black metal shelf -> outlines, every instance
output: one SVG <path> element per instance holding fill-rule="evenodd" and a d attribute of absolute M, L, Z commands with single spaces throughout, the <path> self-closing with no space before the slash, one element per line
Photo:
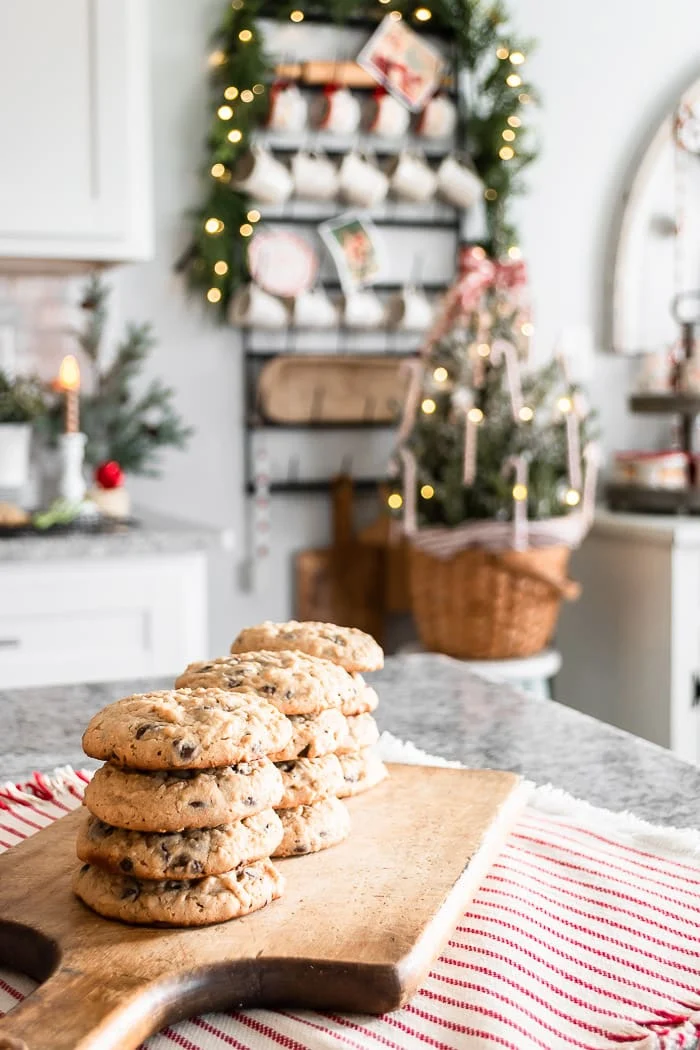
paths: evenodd
<path fill-rule="evenodd" d="M 677 393 L 648 393 L 632 395 L 629 399 L 629 407 L 634 413 L 655 414 L 678 414 L 691 417 L 700 414 L 700 395 Z"/>
<path fill-rule="evenodd" d="M 360 420 L 346 421 L 333 421 L 311 420 L 303 422 L 290 422 L 268 421 L 262 418 L 248 420 L 246 426 L 253 430 L 277 429 L 290 430 L 362 430 L 377 429 L 391 430 L 399 424 L 399 418 L 393 421 Z"/>
<path fill-rule="evenodd" d="M 327 479 L 319 479 L 272 481 L 269 486 L 269 492 L 279 494 L 317 494 L 324 495 L 331 489 L 332 479 Z M 386 478 L 356 478 L 353 482 L 354 490 L 358 492 L 373 492 L 378 486 L 389 483 Z M 246 492 L 250 495 L 255 494 L 255 488 L 252 482 L 248 482 L 246 486 Z"/>
<path fill-rule="evenodd" d="M 611 482 L 605 488 L 608 503 L 611 510 L 654 513 L 700 513 L 700 489 L 688 488 L 677 490 L 655 488 Z"/>
<path fill-rule="evenodd" d="M 250 349 L 244 350 L 244 360 L 249 361 L 258 361 L 262 363 L 286 355 L 301 357 L 307 356 L 311 357 L 319 355 L 329 356 L 334 355 L 344 355 L 359 358 L 365 357 L 370 358 L 379 358 L 414 359 L 420 357 L 420 352 L 416 350 L 376 350 L 372 349 L 355 351 L 336 346 L 331 348 L 316 348 L 306 351 L 301 351 L 285 349 L 255 351 Z"/>

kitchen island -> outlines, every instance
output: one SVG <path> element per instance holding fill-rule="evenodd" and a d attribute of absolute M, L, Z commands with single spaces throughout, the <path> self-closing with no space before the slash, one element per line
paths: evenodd
<path fill-rule="evenodd" d="M 669 752 L 557 703 L 535 700 L 504 685 L 489 683 L 469 673 L 461 663 L 440 655 L 416 654 L 389 658 L 383 671 L 369 677 L 381 696 L 377 716 L 381 728 L 430 752 L 471 766 L 514 770 L 541 784 L 550 783 L 594 804 L 615 810 L 628 810 L 648 820 L 669 825 L 700 827 L 700 769 L 673 757 Z M 49 687 L 0 691 L 0 781 L 22 779 L 36 769 L 46 772 L 63 763 L 90 769 L 97 765 L 81 753 L 80 736 L 91 715 L 111 701 L 132 692 L 169 686 L 166 680 L 147 679 L 96 685 Z"/>

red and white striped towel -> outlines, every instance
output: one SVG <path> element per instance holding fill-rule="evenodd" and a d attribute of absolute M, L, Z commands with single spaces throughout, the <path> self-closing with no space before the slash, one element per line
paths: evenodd
<path fill-rule="evenodd" d="M 700 833 L 657 828 L 629 816 L 606 813 L 550 788 L 537 788 L 500 855 L 421 990 L 404 1009 L 380 1018 L 263 1010 L 212 1014 L 180 1023 L 147 1040 L 148 1050 L 280 1050 L 482 1050 L 581 1050 L 603 1050 L 623 1045 L 631 1050 L 693 1050 L 700 1038 Z M 0 787 L 0 849 L 8 848 L 78 805 L 88 775 L 65 768 L 48 777 L 36 773 L 28 785 Z M 33 981 L 0 971 L 0 1015 L 32 991 Z M 389 741 L 389 758 L 414 762 L 422 754 Z"/>

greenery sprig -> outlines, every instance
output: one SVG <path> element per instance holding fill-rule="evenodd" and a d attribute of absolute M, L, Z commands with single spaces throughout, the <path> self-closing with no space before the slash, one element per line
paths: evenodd
<path fill-rule="evenodd" d="M 414 0 L 308 0 L 229 0 L 223 20 L 214 35 L 209 59 L 211 119 L 207 136 L 202 205 L 193 212 L 193 236 L 177 267 L 184 272 L 190 289 L 204 296 L 223 320 L 232 295 L 249 277 L 245 250 L 261 216 L 247 195 L 231 187 L 232 171 L 266 117 L 275 66 L 266 52 L 260 18 L 300 21 L 304 18 L 370 26 L 394 10 L 418 32 L 444 37 L 456 80 L 466 87 L 461 97 L 465 111 L 457 145 L 468 152 L 483 184 L 489 234 L 482 244 L 492 256 L 520 254 L 509 206 L 513 197 L 523 189 L 521 173 L 537 155 L 528 141 L 523 110 L 537 99 L 523 68 L 532 43 L 516 36 L 505 5 L 498 0 L 428 0 L 420 5 Z"/>

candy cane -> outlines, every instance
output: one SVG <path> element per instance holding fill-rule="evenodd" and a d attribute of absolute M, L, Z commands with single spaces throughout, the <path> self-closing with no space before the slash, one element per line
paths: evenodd
<path fill-rule="evenodd" d="M 403 521 L 405 535 L 413 535 L 417 528 L 416 505 L 416 461 L 412 452 L 406 449 L 401 449 L 400 454 L 403 464 L 404 504 L 404 512 Z"/>
<path fill-rule="evenodd" d="M 580 493 L 582 484 L 581 469 L 581 457 L 579 420 L 573 407 L 565 414 L 567 438 L 567 451 L 569 482 L 571 488 Z"/>
<path fill-rule="evenodd" d="M 523 402 L 518 359 L 516 349 L 512 343 L 502 339 L 497 339 L 492 343 L 490 358 L 494 365 L 499 366 L 505 356 L 506 373 L 511 401 L 512 414 L 515 421 L 519 420 Z"/>
<path fill-rule="evenodd" d="M 601 456 L 601 450 L 598 442 L 589 442 L 584 449 L 583 456 L 586 465 L 582 509 L 584 519 L 590 526 L 594 517 L 598 470 Z"/>
<path fill-rule="evenodd" d="M 397 437 L 398 442 L 406 440 L 414 423 L 422 391 L 422 382 L 424 371 L 424 365 L 422 360 L 404 360 L 401 365 L 401 371 L 409 373 L 409 377 L 404 404 L 403 414 Z"/>
<path fill-rule="evenodd" d="M 508 458 L 505 462 L 503 469 L 505 475 L 511 468 L 514 473 L 515 482 L 513 488 L 514 509 L 513 516 L 513 549 L 518 550 L 526 550 L 528 546 L 527 490 L 528 478 L 528 466 L 526 458 L 522 455 L 515 455 Z"/>

